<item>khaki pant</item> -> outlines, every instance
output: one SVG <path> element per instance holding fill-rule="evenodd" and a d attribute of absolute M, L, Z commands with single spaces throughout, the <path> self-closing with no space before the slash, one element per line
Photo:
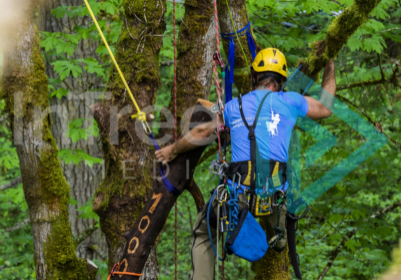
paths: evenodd
<path fill-rule="evenodd" d="M 192 259 L 192 273 L 191 280 L 211 280 L 215 279 L 215 263 L 216 257 L 214 254 L 212 246 L 209 237 L 207 222 L 207 213 L 209 200 L 198 215 L 193 228 L 192 237 L 191 257 Z M 262 218 L 260 222 L 264 224 L 268 242 L 274 235 L 274 226 L 277 220 L 277 207 L 273 207 L 274 214 Z M 283 239 L 279 241 L 275 248 L 277 250 L 285 248 L 287 236 L 286 231 Z M 280 226 L 285 229 L 285 221 L 286 207 L 283 206 L 280 218 Z M 239 207 L 241 211 L 247 204 L 243 194 L 239 194 L 238 198 L 239 200 Z M 217 247 L 216 228 L 216 224 L 210 227 L 213 240 L 215 247 Z M 217 216 L 217 202 L 215 198 L 212 204 L 212 208 Z M 221 238 L 219 238 L 219 254 L 221 258 Z"/>

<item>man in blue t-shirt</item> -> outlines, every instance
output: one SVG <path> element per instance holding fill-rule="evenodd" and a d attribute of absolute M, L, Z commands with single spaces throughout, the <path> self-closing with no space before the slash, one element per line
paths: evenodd
<path fill-rule="evenodd" d="M 284 55 L 277 49 L 270 48 L 260 51 L 256 56 L 251 68 L 252 81 L 254 90 L 241 98 L 242 104 L 243 116 L 241 115 L 240 104 L 237 97 L 225 105 L 224 116 L 225 125 L 230 129 L 232 152 L 232 164 L 246 163 L 251 160 L 249 129 L 254 123 L 255 117 L 262 100 L 265 97 L 255 129 L 256 141 L 261 158 L 267 160 L 285 165 L 288 160 L 288 150 L 292 131 L 298 117 L 303 117 L 307 116 L 313 119 L 327 118 L 331 115 L 336 85 L 333 59 L 327 64 L 324 72 L 322 85 L 327 95 L 322 94 L 319 100 L 293 92 L 285 92 L 281 91 L 286 81 L 288 68 Z M 199 214 L 195 223 L 192 237 L 193 241 L 191 253 L 193 265 L 192 279 L 199 280 L 214 279 L 214 270 L 215 256 L 212 249 L 207 229 L 206 214 L 206 206 Z M 156 152 L 156 158 L 164 164 L 172 160 L 179 154 L 197 148 L 199 141 L 207 139 L 215 132 L 216 122 L 212 122 L 195 127 L 184 137 L 177 142 Z M 250 184 L 248 174 L 248 182 L 244 175 L 241 181 L 241 193 L 238 198 L 241 209 L 247 205 L 246 196 L 242 193 Z M 274 226 L 276 222 L 276 214 L 265 217 L 270 220 L 267 224 L 269 228 L 265 229 L 268 238 L 274 236 Z M 282 241 L 276 242 L 274 247 L 278 252 L 286 248 L 286 232 Z M 212 202 L 213 209 L 217 207 L 217 202 Z M 216 238 L 215 229 L 213 229 L 213 239 Z M 285 224 L 285 212 L 282 216 Z M 247 125 L 243 122 L 246 118 Z"/>

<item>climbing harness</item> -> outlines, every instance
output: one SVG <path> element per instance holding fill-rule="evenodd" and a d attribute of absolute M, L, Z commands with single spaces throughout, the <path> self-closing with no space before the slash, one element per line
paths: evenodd
<path fill-rule="evenodd" d="M 225 90 L 226 94 L 225 99 L 226 103 L 232 99 L 232 85 L 234 82 L 234 73 L 235 51 L 235 47 L 234 38 L 238 38 L 237 39 L 240 44 L 239 37 L 246 34 L 248 42 L 249 49 L 251 53 L 253 60 L 256 56 L 256 48 L 251 32 L 250 33 L 251 28 L 251 24 L 249 21 L 246 26 L 237 32 L 229 33 L 220 33 L 223 39 L 229 40 L 228 62 L 225 71 Z M 246 57 L 244 53 L 245 60 L 248 64 Z"/>
<path fill-rule="evenodd" d="M 133 276 L 139 276 L 139 277 L 143 275 L 142 273 L 138 274 L 139 273 L 122 272 L 118 272 L 117 270 L 119 269 L 120 264 L 118 263 L 114 265 L 107 280 L 111 280 L 112 277 L 114 277 L 114 275 L 119 275 L 119 277 L 124 276 L 122 275 Z"/>
<path fill-rule="evenodd" d="M 242 121 L 249 131 L 248 139 L 250 139 L 251 161 L 229 163 L 221 161 L 219 154 L 216 160 L 211 163 L 210 171 L 220 177 L 220 184 L 215 190 L 209 202 L 207 210 L 207 219 L 209 234 L 213 250 L 218 260 L 223 261 L 229 253 L 233 253 L 247 260 L 253 261 L 264 255 L 264 251 L 257 250 L 263 248 L 263 241 L 258 239 L 259 249 L 251 250 L 253 244 L 248 245 L 244 243 L 262 236 L 267 248 L 271 247 L 280 252 L 284 248 L 281 240 L 285 237 L 285 229 L 287 229 L 287 239 L 290 249 L 289 254 L 297 277 L 301 280 L 298 257 L 295 246 L 295 233 L 297 220 L 302 218 L 306 215 L 307 211 L 299 217 L 287 212 L 286 206 L 287 202 L 296 205 L 303 203 L 300 199 L 293 203 L 292 195 L 287 199 L 287 167 L 286 163 L 262 159 L 257 145 L 255 132 L 259 117 L 266 99 L 273 96 L 269 90 L 261 100 L 253 124 L 248 124 L 242 106 L 242 95 L 238 99 Z M 273 226 L 274 236 L 268 241 L 263 231 L 253 238 L 248 238 L 252 232 L 257 232 L 259 224 L 252 227 L 254 219 L 252 215 L 256 217 L 272 215 L 276 214 L 277 220 Z M 216 210 L 215 198 L 217 202 L 217 235 L 226 232 L 226 237 L 223 245 L 223 252 L 221 258 L 213 242 L 210 228 L 211 224 L 212 203 Z M 238 201 L 238 191 L 244 185 L 250 187 L 245 189 L 244 197 L 249 197 L 248 204 L 244 209 L 250 212 L 239 212 Z M 232 181 L 233 186 L 229 189 L 227 183 L 228 178 Z M 245 221 L 246 225 L 244 228 L 240 227 L 241 221 Z M 228 208 L 228 223 L 226 227 L 226 213 Z M 228 201 L 224 199 L 226 193 L 230 199 Z M 234 235 L 237 239 L 231 240 Z M 236 228 L 237 234 L 233 234 Z M 239 236 L 241 241 L 237 241 Z M 282 223 L 286 221 L 287 225 Z"/>

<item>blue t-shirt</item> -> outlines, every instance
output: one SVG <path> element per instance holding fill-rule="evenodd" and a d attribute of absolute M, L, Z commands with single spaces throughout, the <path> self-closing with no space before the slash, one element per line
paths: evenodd
<path fill-rule="evenodd" d="M 287 162 L 288 158 L 288 150 L 291 138 L 292 131 L 298 117 L 304 117 L 307 113 L 309 109 L 309 105 L 305 97 L 295 92 L 281 92 L 273 92 L 266 98 L 261 111 L 255 131 L 257 144 L 262 158 L 283 162 Z M 232 162 L 246 161 L 250 161 L 250 141 L 248 137 L 249 131 L 243 122 L 239 108 L 239 103 L 237 97 L 226 104 L 224 114 L 225 122 L 226 126 L 230 128 L 232 153 Z M 263 98 L 269 91 L 265 90 L 256 90 L 247 94 L 242 97 L 242 102 L 244 114 L 249 126 L 253 125 L 258 108 Z"/>

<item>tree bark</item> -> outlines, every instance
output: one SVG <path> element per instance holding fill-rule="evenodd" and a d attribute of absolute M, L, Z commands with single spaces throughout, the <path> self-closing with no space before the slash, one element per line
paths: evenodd
<path fill-rule="evenodd" d="M 369 15 L 373 10 L 382 0 L 369 0 L 367 1 L 355 0 L 352 5 L 345 9 L 340 16 L 337 17 L 329 26 L 325 40 L 313 43 L 313 48 L 303 63 L 302 72 L 303 72 L 310 77 L 313 77 L 319 73 L 325 66 L 329 60 L 336 57 L 353 33 L 363 24 L 368 20 Z"/>
<path fill-rule="evenodd" d="M 250 67 L 253 60 L 248 45 L 247 35 L 244 35 L 239 37 L 242 46 L 245 53 L 245 58 L 239 42 L 237 38 L 234 38 L 235 46 L 235 59 L 234 63 L 235 67 L 234 78 L 234 82 L 238 90 L 238 92 L 244 94 L 250 92 L 252 88 L 250 76 Z M 246 0 L 229 0 L 228 2 L 236 32 L 240 30 L 248 24 L 249 20 L 246 8 Z M 217 1 L 218 7 L 218 14 L 221 33 L 231 33 L 235 32 L 231 21 L 230 14 L 225 1 Z M 224 51 L 227 56 L 229 48 L 229 41 L 224 39 L 223 40 Z M 251 25 L 251 31 L 256 47 L 256 52 L 260 51 L 260 48 L 253 33 Z"/>
<path fill-rule="evenodd" d="M 113 68 L 110 77 L 108 87 L 112 94 L 112 98 L 94 106 L 96 112 L 102 114 L 97 119 L 100 126 L 103 149 L 105 154 L 106 176 L 96 193 L 93 208 L 100 218 L 101 228 L 105 234 L 109 248 L 109 269 L 121 259 L 126 241 L 123 235 L 134 225 L 150 193 L 154 156 L 149 150 L 149 140 L 145 134 L 139 121 L 133 121 L 127 118 L 137 112 L 115 68 Z M 162 45 L 162 38 L 165 28 L 164 15 L 167 9 L 165 0 L 140 1 L 124 0 L 122 4 L 125 12 L 124 24 L 116 48 L 116 59 L 140 108 L 142 109 L 154 103 L 156 90 L 160 84 L 159 63 L 159 52 Z M 154 249 L 154 254 L 149 259 L 144 272 L 144 279 L 157 279 L 158 265 Z"/>
<path fill-rule="evenodd" d="M 166 188 L 161 178 L 153 180 L 151 195 L 144 206 L 142 211 L 137 219 L 135 224 L 130 231 L 124 234 L 126 241 L 123 253 L 119 262 L 121 264 L 116 271 L 123 272 L 140 273 L 143 269 L 146 260 L 151 251 L 158 236 L 164 225 L 169 213 L 175 202 L 178 196 L 170 193 Z M 196 185 L 191 184 L 194 171 L 197 164 L 206 146 L 199 146 L 201 147 L 187 153 L 181 154 L 169 164 L 167 177 L 171 184 L 176 188 L 182 191 L 188 188 L 191 194 L 200 192 L 190 188 L 196 188 Z M 194 109 L 191 119 L 183 134 L 189 131 L 191 123 L 196 124 L 211 121 L 212 117 L 209 109 L 213 104 L 206 101 L 201 101 Z M 92 107 L 95 113 L 95 117 L 100 123 L 104 123 L 103 117 L 105 113 L 99 105 Z M 139 276 L 122 276 L 121 280 L 139 279 Z M 197 207 L 202 206 L 202 198 L 198 198 Z"/>
<path fill-rule="evenodd" d="M 208 0 L 185 1 L 185 14 L 183 20 L 180 25 L 177 46 L 177 99 L 178 115 L 181 119 L 183 113 L 191 106 L 195 105 L 198 99 L 208 99 L 212 81 L 213 70 L 212 69 L 213 55 L 216 51 L 216 34 L 214 16 L 213 1 Z"/>
<path fill-rule="evenodd" d="M 102 79 L 93 74 L 83 71 L 82 76 L 75 78 L 71 75 L 63 81 L 71 91 L 67 97 L 63 97 L 59 100 L 57 97 L 53 97 L 51 101 L 53 120 L 52 133 L 59 149 L 80 149 L 94 157 L 103 158 L 103 152 L 100 145 L 99 137 L 94 137 L 87 140 L 81 140 L 74 143 L 66 135 L 69 122 L 75 119 L 82 118 L 88 119 L 93 117 L 89 108 L 93 104 L 98 102 L 95 95 L 86 91 L 92 90 L 101 89 L 102 83 Z M 76 206 L 69 204 L 69 217 L 73 236 L 79 236 L 86 230 L 94 225 L 95 220 L 79 218 L 79 214 L 78 209 L 92 198 L 102 179 L 103 171 L 103 164 L 96 164 L 92 167 L 85 165 L 66 164 L 61 162 L 64 176 L 71 187 L 71 195 L 77 202 Z M 89 16 L 72 18 L 68 17 L 58 18 L 52 15 L 51 11 L 56 8 L 62 6 L 79 6 L 84 3 L 80 0 L 41 0 L 42 3 L 39 10 L 39 17 L 40 29 L 47 32 L 62 32 L 72 34 L 75 26 L 88 25 L 93 22 Z M 99 258 L 107 253 L 107 244 L 104 236 L 99 229 L 95 231 L 78 245 L 76 249 L 78 256 L 82 258 L 94 259 Z M 88 39 L 79 42 L 75 51 L 70 58 L 73 59 L 92 57 L 100 60 L 99 56 L 96 52 L 99 43 Z M 50 62 L 57 61 L 57 57 L 51 57 L 45 53 L 45 59 L 46 73 L 49 78 L 59 78 Z M 100 255 L 89 247 L 95 243 L 97 246 L 97 251 Z"/>
<path fill-rule="evenodd" d="M 8 36 L 11 47 L 4 57 L 4 68 L 2 83 L 2 96 L 6 101 L 6 109 L 9 113 L 9 118 L 12 129 L 20 163 L 22 180 L 25 197 L 28 204 L 34 242 L 34 256 L 36 275 L 37 279 L 94 279 L 97 269 L 95 265 L 87 260 L 81 260 L 76 255 L 68 215 L 68 210 L 70 187 L 63 176 L 58 157 L 58 152 L 54 138 L 51 133 L 51 118 L 49 114 L 48 95 L 48 83 L 42 58 L 39 47 L 40 42 L 38 29 L 33 22 L 33 15 L 40 1 L 30 1 L 27 6 L 25 16 L 19 18 L 19 22 L 15 22 L 15 29 Z"/>

